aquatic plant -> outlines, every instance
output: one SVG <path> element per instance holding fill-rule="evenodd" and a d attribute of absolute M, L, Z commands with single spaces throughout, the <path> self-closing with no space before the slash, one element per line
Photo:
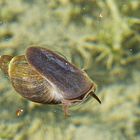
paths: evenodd
<path fill-rule="evenodd" d="M 130 63 L 134 62 L 140 58 L 140 48 L 139 44 L 140 40 L 140 36 L 138 32 L 139 28 L 137 27 L 140 22 L 140 17 L 131 17 L 128 15 L 126 15 L 126 13 L 130 11 L 125 11 L 125 15 L 122 13 L 126 7 L 131 6 L 133 11 L 139 8 L 139 6 L 135 7 L 133 7 L 133 2 L 127 3 L 121 3 L 117 5 L 114 0 L 108 0 L 103 4 L 104 8 L 102 12 L 101 13 L 101 20 L 99 32 L 95 37 L 87 37 L 82 40 L 83 42 L 79 44 L 79 49 L 87 50 L 89 51 L 89 55 L 94 55 L 95 59 L 98 63 L 104 64 L 109 69 L 113 67 L 115 65 L 126 65 Z M 139 5 L 139 3 L 137 0 L 137 5 Z"/>
<path fill-rule="evenodd" d="M 138 14 L 139 12 L 139 1 L 126 1 L 124 2 L 112 0 L 102 1 L 83 1 L 75 0 L 71 1 L 67 0 L 58 0 L 54 2 L 43 1 L 41 2 L 35 1 L 34 0 L 35 4 L 20 0 L 13 3 L 6 1 L 1 2 L 1 13 L 0 17 L 1 23 L 0 37 L 1 41 L 0 44 L 1 48 L 8 48 L 9 53 L 15 53 L 16 51 L 12 52 L 13 48 L 20 48 L 25 49 L 27 44 L 33 44 L 37 43 L 46 44 L 52 47 L 54 43 L 59 45 L 55 47 L 54 46 L 55 50 L 59 46 L 59 49 L 66 47 L 65 48 L 65 52 L 67 48 L 71 51 L 75 53 L 75 50 L 83 59 L 84 67 L 85 67 L 91 70 L 98 65 L 101 65 L 105 69 L 109 70 L 115 67 L 125 66 L 132 63 L 137 61 L 140 57 L 140 50 L 139 41 L 140 43 L 139 29 L 140 19 Z M 56 26 L 55 22 L 58 23 L 59 27 L 58 26 L 55 35 L 54 30 Z M 42 12 L 40 12 L 40 8 L 35 5 L 36 4 L 40 5 L 42 9 Z M 23 23 L 18 28 L 15 24 Z M 42 15 L 42 13 L 47 13 L 47 15 Z M 82 27 L 84 31 L 79 31 Z M 36 15 L 35 17 L 31 17 L 32 15 Z M 36 32 L 38 32 L 38 36 L 36 36 Z M 60 33 L 62 37 L 58 37 Z M 64 46 L 65 41 L 67 44 Z M 131 14 L 129 11 L 131 8 Z M 51 37 L 52 41 L 49 41 Z M 75 33 L 79 36 L 74 35 Z M 44 25 L 44 21 L 46 22 Z"/>
<path fill-rule="evenodd" d="M 60 107 L 55 108 L 52 106 L 42 106 L 28 103 L 24 100 L 18 96 L 12 91 L 8 91 L 3 94 L 0 99 L 0 107 L 1 113 L 0 120 L 0 138 L 5 139 L 3 138 L 10 139 L 20 140 L 29 139 L 33 139 L 37 140 L 39 138 L 43 140 L 47 138 L 50 140 L 55 139 L 62 140 L 64 135 L 66 140 L 70 140 L 75 138 L 77 140 L 81 139 L 86 137 L 87 139 L 92 140 L 94 134 L 98 140 L 102 140 L 106 135 L 107 140 L 111 140 L 115 137 L 116 140 L 122 139 L 126 140 L 137 139 L 139 138 L 139 127 L 140 123 L 139 114 L 140 116 L 139 109 L 140 97 L 139 90 L 140 90 L 139 83 L 140 73 L 137 71 L 133 73 L 133 79 L 129 85 L 121 84 L 116 84 L 109 86 L 104 87 L 100 92 L 101 97 L 104 105 L 98 106 L 97 107 L 97 103 L 90 100 L 90 101 L 86 102 L 84 106 L 80 105 L 75 108 L 71 108 L 73 117 L 70 117 L 66 119 L 61 115 L 62 111 L 61 111 Z M 24 113 L 19 117 L 16 116 L 15 111 L 21 107 L 24 109 Z M 11 104 L 10 111 L 8 109 Z M 86 129 L 87 133 L 84 133 Z"/>
<path fill-rule="evenodd" d="M 140 18 L 138 14 L 139 12 L 139 5 L 140 5 L 139 1 L 130 1 L 120 2 L 112 0 L 106 0 L 108 1 L 103 1 L 97 2 L 100 10 L 98 10 L 98 14 L 95 15 L 96 19 L 92 18 L 92 26 L 93 31 L 93 35 L 89 34 L 90 35 L 87 34 L 79 39 L 78 40 L 73 38 L 77 45 L 76 49 L 74 50 L 74 55 L 79 54 L 79 56 L 84 59 L 83 60 L 84 68 L 88 70 L 94 78 L 101 83 L 103 80 L 104 84 L 106 82 L 110 82 L 123 79 L 128 76 L 127 70 L 129 66 L 132 67 L 132 64 L 135 68 L 139 68 L 138 63 L 139 58 L 140 60 L 140 39 L 139 30 Z M 110 75 L 111 78 L 107 79 L 105 78 Z M 75 50 L 77 50 L 76 54 Z M 75 61 L 76 57 L 74 57 Z M 130 73 L 129 71 L 129 75 L 130 77 Z M 96 79 L 96 77 L 100 77 L 98 78 Z"/>

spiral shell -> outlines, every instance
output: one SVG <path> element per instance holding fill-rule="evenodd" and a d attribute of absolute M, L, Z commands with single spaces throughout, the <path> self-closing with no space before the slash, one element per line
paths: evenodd
<path fill-rule="evenodd" d="M 100 104 L 101 102 L 98 97 L 94 94 L 96 87 L 96 86 L 84 71 L 82 71 L 59 55 L 50 50 L 46 49 L 47 48 L 33 47 L 29 47 L 26 51 L 25 55 L 17 56 L 14 57 L 6 55 L 1 56 L 0 61 L 0 66 L 3 71 L 8 75 L 11 82 L 15 90 L 21 95 L 25 98 L 26 98 L 34 102 L 36 102 L 46 104 L 63 104 L 64 108 L 64 111 L 65 115 L 68 115 L 68 106 L 78 102 L 78 103 L 82 101 L 88 97 L 90 95 L 94 97 Z"/>

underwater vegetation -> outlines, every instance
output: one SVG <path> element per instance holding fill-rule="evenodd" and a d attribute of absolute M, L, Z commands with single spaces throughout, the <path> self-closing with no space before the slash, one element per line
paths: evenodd
<path fill-rule="evenodd" d="M 101 99 L 103 100 L 102 105 L 98 105 L 98 103 L 91 100 L 83 105 L 84 104 L 80 105 L 75 108 L 71 108 L 72 112 L 72 117 L 64 119 L 63 113 L 60 108 L 55 108 L 57 107 L 47 105 L 48 106 L 42 106 L 33 104 L 24 100 L 15 94 L 13 89 L 8 90 L 4 92 L 1 96 L 0 101 L 1 105 L 0 108 L 1 112 L 0 119 L 0 139 L 6 139 L 10 140 L 12 139 L 17 140 L 32 139 L 36 140 L 40 139 L 45 140 L 53 140 L 57 138 L 59 140 L 64 140 L 64 135 L 66 140 L 78 140 L 87 138 L 88 140 L 92 140 L 94 136 L 98 140 L 103 140 L 104 136 L 108 140 L 113 140 L 111 139 L 120 140 L 138 140 L 140 136 L 139 132 L 140 130 L 140 110 L 139 112 L 140 97 L 139 90 L 140 92 L 139 81 L 140 75 L 138 71 L 137 73 L 133 73 L 133 83 L 129 84 L 126 89 L 126 84 L 115 84 L 112 86 L 105 87 L 100 91 Z M 17 117 L 15 113 L 17 109 L 23 109 L 24 111 L 21 116 Z"/>
<path fill-rule="evenodd" d="M 8 0 L 0 0 L 0 56 L 5 54 L 14 56 L 23 54 L 27 47 L 31 45 L 39 45 L 50 49 L 66 56 L 69 61 L 75 64 L 80 68 L 83 68 L 98 85 L 98 89 L 97 93 L 101 98 L 103 106 L 91 100 L 90 100 L 81 105 L 76 106 L 71 108 L 72 117 L 64 120 L 63 113 L 59 106 L 44 105 L 42 106 L 29 102 L 18 96 L 11 86 L 9 81 L 4 74 L 0 71 L 0 109 L 1 113 L 0 118 L 0 139 L 9 140 L 13 139 L 18 140 L 32 139 L 37 140 L 52 140 L 54 139 L 63 140 L 65 135 L 65 140 L 80 140 L 85 139 L 92 140 L 94 136 L 98 140 L 102 140 L 105 136 L 107 140 L 130 140 L 136 140 L 140 139 L 140 87 L 140 66 L 139 64 L 140 56 L 140 1 L 138 0 L 82 0 L 57 0 L 53 1 L 47 0 L 16 0 L 12 1 Z"/>
<path fill-rule="evenodd" d="M 135 65 L 140 57 L 140 37 L 139 30 L 140 18 L 138 13 L 140 12 L 140 4 L 139 0 L 131 1 L 127 0 L 123 1 L 108 0 L 104 1 L 88 0 L 89 1 L 81 0 L 72 0 L 74 1 L 64 0 L 49 1 L 45 0 L 38 2 L 40 1 L 35 0 L 31 1 L 27 0 L 15 0 L 14 2 L 10 2 L 7 0 L 0 0 L 0 42 L 1 54 L 6 53 L 13 54 L 17 54 L 23 52 L 25 48 L 31 44 L 38 44 L 47 46 L 52 48 L 62 53 L 64 52 L 69 60 L 71 60 L 78 65 L 87 69 L 90 74 L 93 78 L 98 74 L 98 79 L 95 79 L 100 82 L 101 76 L 106 83 L 116 81 L 116 77 L 115 79 L 111 78 L 109 82 L 105 77 L 111 75 L 112 77 L 117 75 L 118 79 L 120 80 L 129 75 L 124 69 L 130 65 Z M 95 71 L 94 76 L 93 71 Z"/>

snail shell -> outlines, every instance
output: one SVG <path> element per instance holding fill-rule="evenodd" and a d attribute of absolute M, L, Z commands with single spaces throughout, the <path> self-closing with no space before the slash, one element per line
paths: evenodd
<path fill-rule="evenodd" d="M 7 74 L 8 74 L 10 80 L 14 88 L 19 94 L 28 99 L 34 102 L 36 102 L 46 104 L 63 104 L 65 116 L 66 115 L 67 117 L 68 113 L 68 106 L 69 106 L 75 103 L 78 103 L 84 100 L 90 95 L 94 97 L 100 104 L 101 102 L 99 99 L 94 93 L 96 89 L 96 86 L 88 76 L 85 72 L 79 69 L 59 55 L 50 50 L 46 49 L 47 48 L 33 47 L 29 47 L 26 51 L 26 55 L 16 56 L 14 57 L 6 55 L 1 56 L 0 61 L 0 66 L 3 71 Z"/>

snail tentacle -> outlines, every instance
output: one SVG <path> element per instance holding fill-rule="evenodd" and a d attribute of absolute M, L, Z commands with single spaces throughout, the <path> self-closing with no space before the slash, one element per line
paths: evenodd
<path fill-rule="evenodd" d="M 92 91 L 91 90 L 90 95 L 94 98 L 101 104 L 101 101 L 96 94 Z"/>

